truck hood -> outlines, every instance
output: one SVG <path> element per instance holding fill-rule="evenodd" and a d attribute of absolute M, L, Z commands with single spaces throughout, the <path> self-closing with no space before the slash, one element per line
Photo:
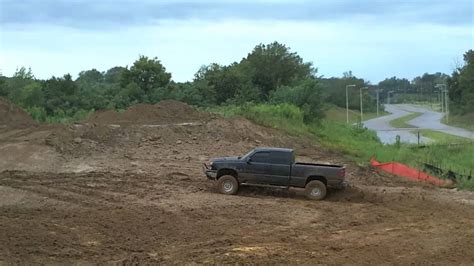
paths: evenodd
<path fill-rule="evenodd" d="M 242 160 L 237 157 L 217 157 L 219 158 L 215 158 L 211 161 L 216 162 L 239 162 Z"/>

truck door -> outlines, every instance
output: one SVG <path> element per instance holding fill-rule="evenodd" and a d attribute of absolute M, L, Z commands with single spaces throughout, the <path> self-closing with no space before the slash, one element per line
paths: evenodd
<path fill-rule="evenodd" d="M 266 169 L 267 177 L 266 175 L 266 180 L 269 184 L 276 185 L 284 186 L 288 185 L 289 180 L 291 172 L 292 153 L 283 151 L 271 151 L 270 154 L 270 162 Z"/>
<path fill-rule="evenodd" d="M 245 181 L 249 183 L 265 183 L 265 179 L 267 167 L 270 159 L 270 153 L 266 151 L 260 151 L 262 152 L 257 152 L 252 155 L 247 163 L 245 167 Z"/>

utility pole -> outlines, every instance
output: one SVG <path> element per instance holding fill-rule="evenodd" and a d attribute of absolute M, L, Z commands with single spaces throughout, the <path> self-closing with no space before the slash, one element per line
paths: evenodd
<path fill-rule="evenodd" d="M 360 90 L 360 109 L 361 123 L 362 125 L 363 119 L 363 106 L 362 91 L 364 89 L 368 89 L 368 87 L 361 87 Z"/>
<path fill-rule="evenodd" d="M 444 96 L 444 92 L 441 88 L 440 90 L 441 96 L 441 104 L 440 102 L 441 106 L 441 112 L 443 113 L 445 112 L 444 105 L 445 100 L 444 98 L 445 94 Z"/>
<path fill-rule="evenodd" d="M 436 84 L 438 85 L 434 86 L 440 90 L 441 104 L 441 112 L 446 114 L 446 123 L 449 123 L 449 103 L 448 90 L 446 84 Z"/>
<path fill-rule="evenodd" d="M 438 95 L 439 93 L 439 101 L 441 112 L 441 113 L 445 112 L 443 110 L 443 104 L 444 106 L 443 101 L 443 95 L 441 90 L 440 88 Z"/>
<path fill-rule="evenodd" d="M 355 87 L 355 85 L 353 84 L 349 85 L 346 85 L 346 123 L 349 124 L 349 107 L 348 92 L 348 88 L 353 87 Z"/>
<path fill-rule="evenodd" d="M 377 111 L 377 117 L 379 117 L 379 88 L 377 88 L 376 93 L 377 109 L 376 107 Z"/>
<path fill-rule="evenodd" d="M 448 91 L 446 85 L 444 85 L 445 91 L 445 96 L 446 112 L 446 122 L 448 125 L 449 121 L 449 102 Z"/>
<path fill-rule="evenodd" d="M 395 91 L 388 91 L 387 96 L 388 94 L 388 104 L 390 104 L 390 94 L 394 92 Z"/>

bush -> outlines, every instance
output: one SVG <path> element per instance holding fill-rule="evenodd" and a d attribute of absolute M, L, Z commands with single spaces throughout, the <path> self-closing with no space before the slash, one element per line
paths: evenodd
<path fill-rule="evenodd" d="M 296 86 L 284 86 L 280 87 L 271 94 L 270 99 L 270 103 L 289 103 L 298 107 L 302 110 L 304 115 L 302 120 L 306 123 L 309 123 L 319 121 L 324 116 L 322 98 L 321 94 L 321 90 L 318 82 L 314 79 L 306 79 Z"/>
<path fill-rule="evenodd" d="M 42 123 L 46 121 L 47 119 L 47 114 L 45 108 L 41 107 L 33 106 L 34 107 L 30 107 L 26 108 L 26 112 L 36 121 Z"/>

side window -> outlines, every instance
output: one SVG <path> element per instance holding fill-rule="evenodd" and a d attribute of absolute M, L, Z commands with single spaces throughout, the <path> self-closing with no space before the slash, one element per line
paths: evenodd
<path fill-rule="evenodd" d="M 252 162 L 259 163 L 268 163 L 269 161 L 269 152 L 258 152 L 251 156 Z"/>
<path fill-rule="evenodd" d="M 270 155 L 270 157 L 271 163 L 276 164 L 286 164 L 286 165 L 290 164 L 291 158 L 291 153 L 285 152 L 272 152 Z"/>

